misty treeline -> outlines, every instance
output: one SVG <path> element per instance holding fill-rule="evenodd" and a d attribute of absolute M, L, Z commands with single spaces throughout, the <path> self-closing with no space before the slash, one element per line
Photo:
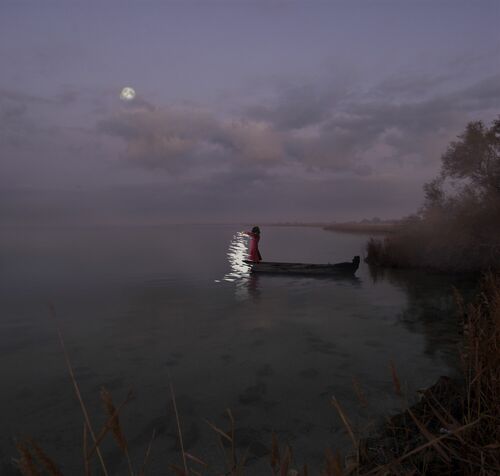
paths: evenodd
<path fill-rule="evenodd" d="M 469 123 L 457 140 L 450 143 L 446 151 L 442 156 L 440 173 L 431 181 L 424 185 L 425 200 L 418 212 L 402 220 L 395 234 L 383 240 L 371 239 L 367 246 L 367 262 L 386 266 L 403 267 L 420 267 L 446 271 L 480 271 L 490 269 L 500 270 L 500 116 L 488 127 L 481 121 Z"/>

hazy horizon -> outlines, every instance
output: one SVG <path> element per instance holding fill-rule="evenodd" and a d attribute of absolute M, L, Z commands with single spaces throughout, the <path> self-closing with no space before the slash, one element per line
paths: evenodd
<path fill-rule="evenodd" d="M 500 6 L 499 2 L 421 1 L 334 2 L 268 1 L 196 1 L 162 3 L 98 2 L 3 2 L 0 6 L 0 60 L 4 66 L 0 80 L 0 219 L 3 226 L 155 225 L 172 223 L 321 222 L 403 217 L 417 210 L 423 199 L 422 185 L 439 171 L 440 155 L 471 119 L 489 122 L 500 113 Z M 131 101 L 120 100 L 120 92 L 125 86 L 133 87 L 138 95 Z"/>

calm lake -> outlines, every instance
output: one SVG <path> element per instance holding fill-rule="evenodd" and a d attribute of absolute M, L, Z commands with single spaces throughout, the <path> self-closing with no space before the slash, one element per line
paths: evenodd
<path fill-rule="evenodd" d="M 135 467 L 139 469 L 152 434 L 157 431 L 149 462 L 149 475 L 166 474 L 169 463 L 181 464 L 169 384 L 173 384 L 187 451 L 207 461 L 214 469 L 222 469 L 223 458 L 217 436 L 204 419 L 227 431 L 229 425 L 225 411 L 230 408 L 235 419 L 236 445 L 241 454 L 248 448 L 248 474 L 271 474 L 267 467 L 272 431 L 282 444 L 290 443 L 297 466 L 307 462 L 310 469 L 318 468 L 326 447 L 350 452 L 350 441 L 330 399 L 335 396 L 358 431 L 363 431 L 378 420 L 415 400 L 415 390 L 431 385 L 441 375 L 455 373 L 458 363 L 458 326 L 453 303 L 451 278 L 415 272 L 389 272 L 374 277 L 363 262 L 355 278 L 345 279 L 249 275 L 241 262 L 248 239 L 237 233 L 244 225 L 188 225 L 152 228 L 34 229 L 1 229 L 0 234 L 0 379 L 0 475 L 14 474 L 11 461 L 16 455 L 14 438 L 32 435 L 67 475 L 82 474 L 82 445 L 83 417 L 71 383 L 48 306 L 54 304 L 73 367 L 96 433 L 106 419 L 98 394 L 102 385 L 110 390 L 117 406 L 132 388 L 135 398 L 123 409 L 122 420 Z M 261 252 L 265 260 L 322 263 L 352 260 L 353 255 L 361 255 L 368 236 L 334 233 L 311 227 L 262 227 Z M 110 474 L 127 474 L 127 465 L 109 436 L 102 449 Z M 405 396 L 396 396 L 391 375 L 391 360 L 395 365 Z M 368 406 L 361 405 L 355 387 L 361 388 Z"/>

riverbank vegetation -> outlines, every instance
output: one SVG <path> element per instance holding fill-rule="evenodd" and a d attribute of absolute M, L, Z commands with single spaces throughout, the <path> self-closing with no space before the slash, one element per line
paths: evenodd
<path fill-rule="evenodd" d="M 374 435 L 360 440 L 359 446 L 357 474 L 369 474 L 486 475 L 500 475 L 500 373 L 500 277 L 489 274 L 484 278 L 481 289 L 473 302 L 466 304 L 458 293 L 456 297 L 463 328 L 463 340 L 461 352 L 462 370 L 461 378 L 453 380 L 443 376 L 432 386 L 423 392 L 420 401 L 402 413 L 391 417 Z"/>
<path fill-rule="evenodd" d="M 441 169 L 439 175 L 424 186 L 425 199 L 422 207 L 416 214 L 401 221 L 394 234 L 383 239 L 371 239 L 366 246 L 367 262 L 374 265 L 406 268 L 414 267 L 453 272 L 474 272 L 500 268 L 500 117 L 487 127 L 481 121 L 469 123 L 457 141 L 452 142 L 441 158 Z"/>

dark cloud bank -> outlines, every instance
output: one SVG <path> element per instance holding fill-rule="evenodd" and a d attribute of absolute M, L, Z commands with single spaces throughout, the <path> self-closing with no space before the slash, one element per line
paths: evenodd
<path fill-rule="evenodd" d="M 227 115 L 199 107 L 155 106 L 143 99 L 127 105 L 122 104 L 100 119 L 94 115 L 78 136 L 63 124 L 48 126 L 46 118 L 81 100 L 74 94 L 62 94 L 52 100 L 0 90 L 0 144 L 3 156 L 1 191 L 3 223 L 47 224 L 68 223 L 146 223 L 235 221 L 331 220 L 374 216 L 393 217 L 412 212 L 419 204 L 421 185 L 437 171 L 440 154 L 470 119 L 490 120 L 500 112 L 500 74 L 471 85 L 434 94 L 428 90 L 447 82 L 448 78 L 393 78 L 365 91 L 308 84 L 282 88 L 268 102 L 241 106 L 237 114 Z M 88 164 L 83 174 L 58 173 L 70 152 L 72 161 Z M 54 181 L 47 179 L 42 186 L 33 171 L 40 170 L 40 163 L 53 171 Z M 16 166 L 20 161 L 27 165 L 23 175 Z"/>

